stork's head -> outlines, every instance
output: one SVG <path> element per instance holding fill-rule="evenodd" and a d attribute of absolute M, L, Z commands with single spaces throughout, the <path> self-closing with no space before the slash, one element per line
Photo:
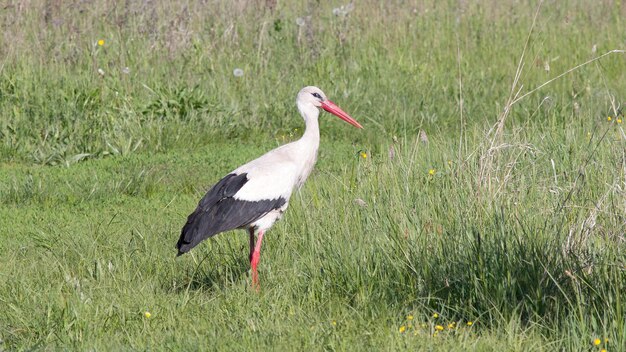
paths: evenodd
<path fill-rule="evenodd" d="M 363 128 L 359 123 L 331 101 L 328 99 L 322 90 L 314 86 L 306 86 L 298 94 L 296 101 L 299 108 L 305 118 L 308 118 L 310 111 L 317 111 L 317 108 L 321 108 L 333 114 L 343 120 L 358 128 Z"/>

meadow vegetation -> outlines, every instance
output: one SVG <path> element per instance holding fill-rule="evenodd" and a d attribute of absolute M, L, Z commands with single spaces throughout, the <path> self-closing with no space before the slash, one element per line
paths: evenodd
<path fill-rule="evenodd" d="M 0 350 L 470 350 L 590 350 L 626 350 L 626 139 L 621 108 L 626 101 L 626 4 L 622 1 L 361 1 L 351 4 L 334 1 L 101 1 L 9 0 L 0 11 L 0 288 Z M 322 145 L 316 170 L 292 202 L 284 218 L 267 233 L 260 265 L 261 292 L 251 291 L 245 231 L 220 234 L 177 260 L 174 246 L 184 221 L 208 187 L 237 166 L 302 134 L 303 124 L 295 107 L 295 94 L 305 85 L 316 85 L 366 127 L 361 131 L 321 114 Z"/>

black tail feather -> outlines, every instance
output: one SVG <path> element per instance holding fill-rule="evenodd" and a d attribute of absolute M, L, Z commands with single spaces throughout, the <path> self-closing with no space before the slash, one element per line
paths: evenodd
<path fill-rule="evenodd" d="M 182 229 L 176 248 L 179 256 L 189 251 L 202 241 L 219 233 L 248 226 L 267 214 L 271 211 L 279 209 L 286 204 L 286 199 L 281 197 L 274 199 L 266 199 L 255 201 L 248 201 L 234 198 L 234 196 L 248 180 L 247 173 L 238 175 L 230 174 L 225 177 L 209 190 L 199 203 L 194 212 L 189 215 L 186 223 Z"/>

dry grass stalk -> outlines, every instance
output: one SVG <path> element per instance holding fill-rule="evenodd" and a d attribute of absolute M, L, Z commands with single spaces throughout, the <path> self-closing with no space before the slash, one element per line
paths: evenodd
<path fill-rule="evenodd" d="M 530 41 L 543 1 L 540 1 L 534 16 L 533 21 L 520 57 L 509 95 L 502 111 L 499 115 L 497 121 L 489 130 L 486 135 L 487 139 L 480 157 L 480 164 L 478 178 L 478 193 L 482 194 L 485 189 L 488 194 L 495 196 L 505 187 L 507 182 L 510 178 L 511 169 L 507 167 L 504 172 L 504 177 L 497 176 L 499 172 L 500 168 L 498 160 L 501 150 L 516 144 L 504 143 L 503 138 L 505 123 L 514 105 L 530 95 L 564 76 L 611 54 L 622 53 L 626 53 L 626 50 L 611 50 L 599 56 L 594 56 L 593 58 L 571 68 L 523 94 L 520 94 L 524 86 L 519 84 L 520 78 L 524 68 L 524 60 Z M 613 103 L 613 109 L 616 114 L 618 110 Z M 514 161 L 507 164 L 508 166 L 515 165 Z M 519 146 L 526 146 L 528 143 L 520 143 Z"/>
<path fill-rule="evenodd" d="M 521 54 L 518 63 L 514 78 L 507 101 L 502 112 L 501 112 L 495 125 L 488 131 L 487 136 L 492 136 L 489 140 L 489 146 L 485 152 L 480 156 L 479 181 L 479 192 L 486 187 L 489 194 L 493 190 L 491 184 L 497 155 L 496 152 L 498 148 L 495 147 L 502 144 L 502 136 L 506 120 L 510 113 L 513 104 L 518 101 L 518 97 L 524 85 L 518 86 L 519 82 L 524 66 L 524 60 L 530 41 L 543 1 L 540 1 L 536 11 L 525 43 Z"/>

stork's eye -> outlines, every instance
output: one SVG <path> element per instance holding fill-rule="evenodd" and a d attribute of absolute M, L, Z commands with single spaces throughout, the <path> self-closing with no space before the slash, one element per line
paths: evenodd
<path fill-rule="evenodd" d="M 317 93 L 312 93 L 313 96 L 321 100 L 322 100 L 322 98 L 320 94 L 316 92 Z"/>

